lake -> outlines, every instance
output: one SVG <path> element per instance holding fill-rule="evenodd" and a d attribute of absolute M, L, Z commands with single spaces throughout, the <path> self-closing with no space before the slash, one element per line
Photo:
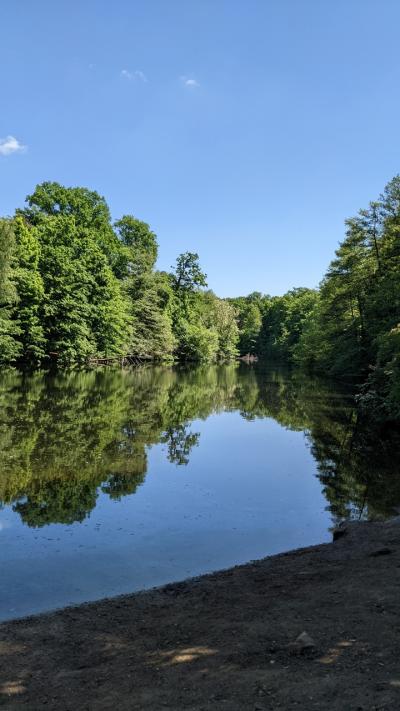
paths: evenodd
<path fill-rule="evenodd" d="M 400 501 L 398 448 L 359 424 L 352 394 L 344 388 L 298 374 L 239 363 L 191 368 L 149 367 L 126 370 L 103 369 L 58 374 L 5 372 L 0 379 L 0 619 L 4 620 L 60 607 L 164 584 L 283 551 L 331 540 L 331 528 L 344 518 L 383 518 L 394 514 Z"/>

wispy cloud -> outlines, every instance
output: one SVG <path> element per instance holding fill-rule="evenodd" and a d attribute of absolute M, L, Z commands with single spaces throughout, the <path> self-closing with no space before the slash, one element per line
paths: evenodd
<path fill-rule="evenodd" d="M 146 76 L 141 70 L 137 70 L 131 71 L 127 69 L 122 69 L 120 73 L 120 76 L 125 79 L 130 81 L 133 80 L 138 80 L 144 83 L 146 83 L 148 80 Z"/>
<path fill-rule="evenodd" d="M 26 146 L 20 143 L 18 139 L 11 135 L 9 135 L 5 138 L 0 138 L 0 154 L 5 156 L 14 153 L 18 152 L 22 152 L 26 150 Z"/>
<path fill-rule="evenodd" d="M 144 73 L 140 70 L 135 70 L 134 75 L 143 82 L 147 82 L 148 80 Z"/>
<path fill-rule="evenodd" d="M 182 83 L 187 87 L 190 88 L 196 88 L 200 86 L 200 84 L 193 78 L 183 76 L 180 77 Z"/>
<path fill-rule="evenodd" d="M 126 69 L 122 69 L 120 73 L 120 76 L 124 78 L 129 80 L 133 79 L 133 74 L 129 71 Z"/>

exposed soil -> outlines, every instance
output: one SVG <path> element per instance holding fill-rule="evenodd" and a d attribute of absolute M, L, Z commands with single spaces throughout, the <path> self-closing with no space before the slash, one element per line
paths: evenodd
<path fill-rule="evenodd" d="M 263 711 L 272 709 L 387 710 L 400 710 L 400 523 L 353 524 L 336 542 L 273 557 L 208 576 L 154 590 L 6 623 L 0 626 L 0 708 L 11 709 L 25 707 L 33 711 L 44 709 L 68 711 L 101 710 L 228 710 Z M 304 632 L 313 639 L 295 643 L 297 636 Z"/>

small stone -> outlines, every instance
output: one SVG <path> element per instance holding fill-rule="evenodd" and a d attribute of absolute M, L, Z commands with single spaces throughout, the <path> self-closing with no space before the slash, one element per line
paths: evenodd
<path fill-rule="evenodd" d="M 296 640 L 296 643 L 301 645 L 303 648 L 310 647 L 315 647 L 315 643 L 313 639 L 306 633 L 308 632 L 302 632 L 298 637 Z"/>
<path fill-rule="evenodd" d="M 315 649 L 316 646 L 314 640 L 309 636 L 307 632 L 304 631 L 297 637 L 295 641 L 289 644 L 288 647 L 289 651 L 293 654 L 298 654 Z"/>

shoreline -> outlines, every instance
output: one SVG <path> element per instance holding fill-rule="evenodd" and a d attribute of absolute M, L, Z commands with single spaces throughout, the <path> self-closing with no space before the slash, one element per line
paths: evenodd
<path fill-rule="evenodd" d="M 394 710 L 400 708 L 400 527 L 398 518 L 385 522 L 347 524 L 345 535 L 332 542 L 286 552 L 243 565 L 160 587 L 0 623 L 0 707 L 11 710 L 24 707 L 34 710 L 115 709 L 124 711 L 160 709 L 202 711 L 209 709 L 264 711 L 277 708 Z M 303 632 L 308 636 L 296 641 Z"/>

